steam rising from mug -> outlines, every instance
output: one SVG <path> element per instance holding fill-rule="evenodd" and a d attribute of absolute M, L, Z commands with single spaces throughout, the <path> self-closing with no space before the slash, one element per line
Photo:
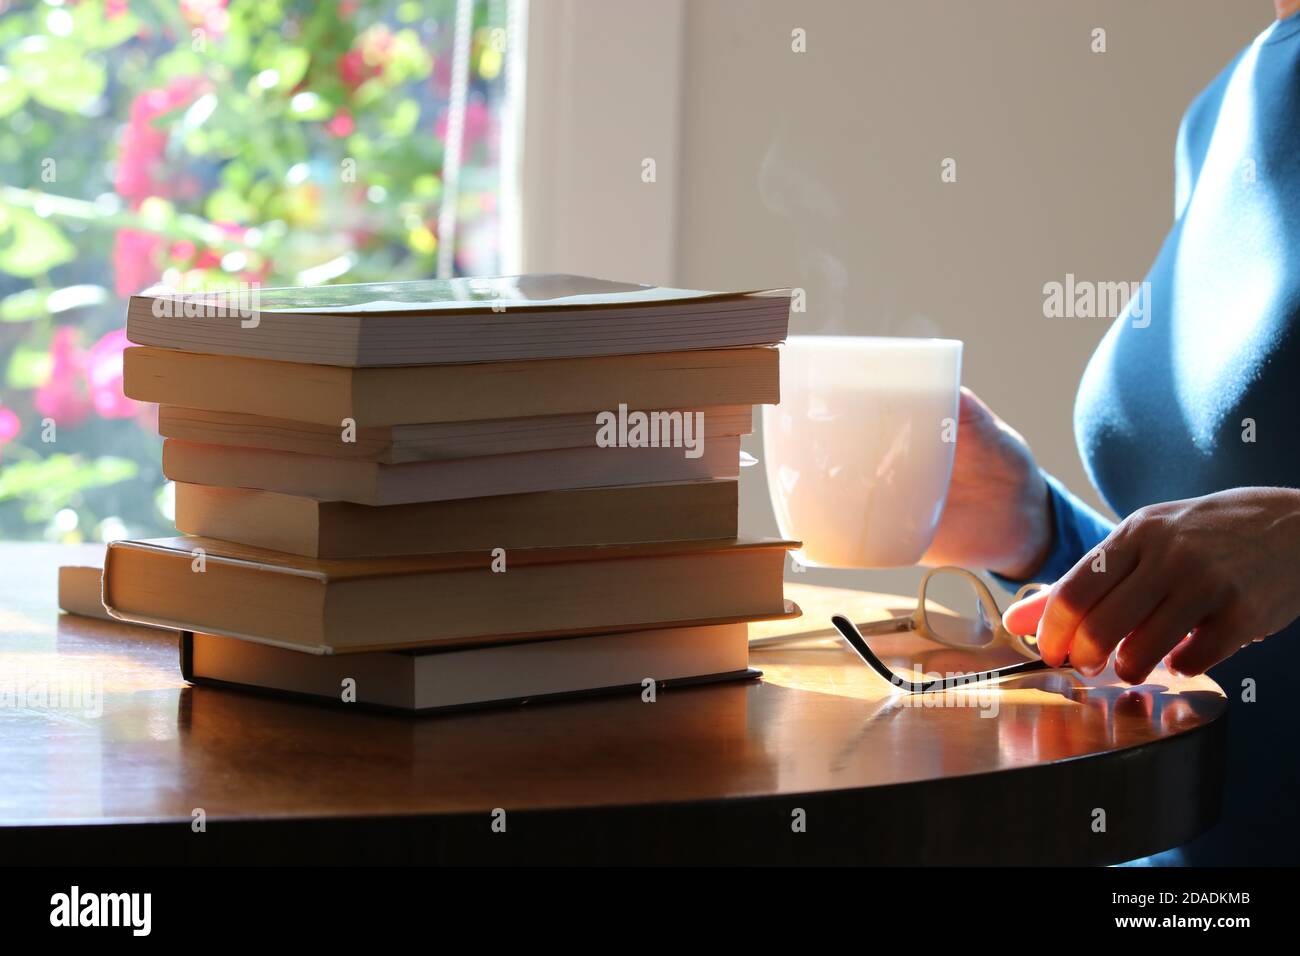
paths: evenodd
<path fill-rule="evenodd" d="M 962 343 L 956 340 L 835 336 L 793 336 L 783 345 L 780 405 L 763 407 L 764 458 L 770 492 L 782 536 L 803 541 L 795 557 L 805 565 L 847 568 L 886 567 L 916 564 L 929 546 L 942 512 L 954 461 Z"/>

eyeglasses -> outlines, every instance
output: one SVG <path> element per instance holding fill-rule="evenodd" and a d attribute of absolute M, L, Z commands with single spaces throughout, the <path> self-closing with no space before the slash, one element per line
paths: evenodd
<path fill-rule="evenodd" d="M 987 585 L 971 571 L 956 566 L 930 569 L 919 584 L 916 609 L 909 615 L 857 625 L 842 615 L 833 615 L 832 622 L 843 638 L 866 664 L 896 687 L 911 693 L 923 693 L 1051 668 L 1038 656 L 1036 640 L 1032 635 L 1015 635 L 1003 627 L 999 605 Z M 1024 662 L 987 670 L 934 678 L 916 682 L 900 676 L 869 648 L 864 635 L 877 636 L 911 631 L 942 646 L 968 651 L 1008 645 L 1027 658 Z M 1016 592 L 1015 602 L 1047 586 L 1035 583 L 1026 585 Z"/>

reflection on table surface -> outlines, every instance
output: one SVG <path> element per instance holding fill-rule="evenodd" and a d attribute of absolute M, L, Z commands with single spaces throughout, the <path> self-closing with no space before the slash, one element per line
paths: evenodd
<path fill-rule="evenodd" d="M 194 807 L 204 807 L 210 819 L 253 816 L 426 813 L 698 800 L 874 786 L 1022 767 L 1146 744 L 1207 724 L 1225 711 L 1224 696 L 1208 678 L 1180 679 L 1159 668 L 1144 686 L 1127 689 L 1109 671 L 1089 680 L 1068 672 L 1041 672 L 956 694 L 901 696 L 838 645 L 755 651 L 752 662 L 766 673 L 763 681 L 664 691 L 652 705 L 634 695 L 420 719 L 382 715 L 186 685 L 180 677 L 175 634 L 57 614 L 53 583 L 62 551 L 8 545 L 0 554 L 0 681 L 83 677 L 102 685 L 102 707 L 0 707 L 0 763 L 10 771 L 0 794 L 0 822 L 189 819 Z M 903 633 L 872 642 L 893 665 L 936 671 L 967 670 L 1016 659 L 1014 652 L 954 652 Z M 908 600 L 857 591 L 820 597 L 858 602 L 848 611 L 864 621 Z M 816 595 L 801 584 L 790 589 L 806 611 Z"/>

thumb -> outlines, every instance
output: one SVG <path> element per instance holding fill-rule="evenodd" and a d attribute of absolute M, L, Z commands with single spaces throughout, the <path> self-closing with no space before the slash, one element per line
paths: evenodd
<path fill-rule="evenodd" d="M 1002 617 L 1003 626 L 1008 632 L 1018 635 L 1031 635 L 1036 634 L 1039 621 L 1052 592 L 1052 588 L 1045 588 L 1012 604 L 1004 613 Z"/>

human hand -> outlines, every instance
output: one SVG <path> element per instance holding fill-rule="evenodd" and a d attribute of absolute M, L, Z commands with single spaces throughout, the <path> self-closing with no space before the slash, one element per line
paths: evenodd
<path fill-rule="evenodd" d="M 1112 651 L 1116 651 L 1115 673 L 1128 684 L 1142 683 L 1162 658 L 1174 673 L 1198 675 L 1247 644 L 1279 631 L 1300 616 L 1300 588 L 1296 588 L 1295 573 L 1300 555 L 1300 490 L 1258 487 L 1234 489 L 1197 498 L 1152 505 L 1132 513 L 1110 535 L 1050 588 L 1012 605 L 1003 616 L 1004 627 L 1016 634 L 1037 633 L 1040 655 L 1054 667 L 1068 663 L 1089 677 L 1103 670 Z"/>
<path fill-rule="evenodd" d="M 938 529 L 920 563 L 930 566 L 951 565 L 987 568 L 1014 578 L 1025 577 L 1043 562 L 1052 541 L 1047 485 L 1025 440 L 965 386 L 961 390 L 958 427 L 953 472 Z"/>

